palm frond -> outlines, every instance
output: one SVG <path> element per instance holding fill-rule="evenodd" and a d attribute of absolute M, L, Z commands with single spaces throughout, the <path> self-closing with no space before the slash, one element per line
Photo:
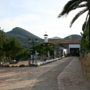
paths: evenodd
<path fill-rule="evenodd" d="M 89 20 L 89 12 L 88 12 L 86 17 L 85 22 L 89 23 L 88 18 Z"/>
<path fill-rule="evenodd" d="M 58 17 L 60 17 L 66 14 L 67 14 L 78 7 L 80 3 L 81 3 L 85 0 L 81 1 L 83 0 L 70 0 L 64 7 L 61 13 L 60 13 Z"/>
<path fill-rule="evenodd" d="M 83 4 L 82 4 L 77 7 L 77 8 L 86 7 L 87 7 L 87 3 Z"/>
<path fill-rule="evenodd" d="M 86 8 L 84 9 L 75 15 L 75 16 L 71 22 L 70 27 L 71 27 L 74 22 L 75 22 L 77 18 L 87 11 L 89 10 Z"/>

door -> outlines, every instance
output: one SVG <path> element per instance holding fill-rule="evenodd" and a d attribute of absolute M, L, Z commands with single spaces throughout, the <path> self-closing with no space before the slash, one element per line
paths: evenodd
<path fill-rule="evenodd" d="M 70 48 L 70 55 L 73 56 L 79 56 L 80 55 L 79 48 Z"/>

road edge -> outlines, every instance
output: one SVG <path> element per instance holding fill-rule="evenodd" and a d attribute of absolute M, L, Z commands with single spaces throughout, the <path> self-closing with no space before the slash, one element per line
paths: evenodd
<path fill-rule="evenodd" d="M 84 77 L 82 71 L 80 62 L 78 58 L 77 57 L 73 58 L 73 59 L 65 68 L 62 73 L 61 72 L 57 78 L 58 82 L 58 86 L 59 90 L 90 90 L 88 87 L 88 83 Z"/>

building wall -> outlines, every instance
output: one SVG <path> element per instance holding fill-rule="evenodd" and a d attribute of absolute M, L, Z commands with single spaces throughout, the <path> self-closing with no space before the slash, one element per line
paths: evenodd
<path fill-rule="evenodd" d="M 69 54 L 70 52 L 70 48 L 78 48 L 80 52 L 80 44 L 69 44 L 68 51 Z"/>
<path fill-rule="evenodd" d="M 69 44 L 69 48 L 80 48 L 80 44 Z"/>
<path fill-rule="evenodd" d="M 75 51 L 80 51 L 80 44 L 81 39 L 75 38 L 76 39 L 71 39 L 67 38 L 69 39 L 60 39 L 54 40 L 56 39 L 52 40 L 54 39 L 49 39 L 50 44 L 51 43 L 55 43 L 53 44 L 59 45 L 61 51 L 65 52 L 67 51 L 67 54 L 70 54 L 70 48 L 73 48 L 74 50 L 74 53 L 77 53 Z M 64 50 L 64 49 L 68 49 L 65 51 Z M 76 49 L 78 49 L 79 47 L 79 50 Z M 71 51 L 72 51 L 72 50 L 71 49 Z"/>

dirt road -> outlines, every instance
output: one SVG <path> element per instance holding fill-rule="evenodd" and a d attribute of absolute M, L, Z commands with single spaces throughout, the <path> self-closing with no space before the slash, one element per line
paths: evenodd
<path fill-rule="evenodd" d="M 61 60 L 59 60 L 55 62 L 45 65 L 38 67 L 22 67 L 24 68 L 20 67 L 6 68 L 0 68 L 0 90 L 58 90 L 57 78 L 58 76 L 64 69 L 69 63 L 73 58 L 74 57 L 67 57 L 69 58 L 65 58 Z"/>

